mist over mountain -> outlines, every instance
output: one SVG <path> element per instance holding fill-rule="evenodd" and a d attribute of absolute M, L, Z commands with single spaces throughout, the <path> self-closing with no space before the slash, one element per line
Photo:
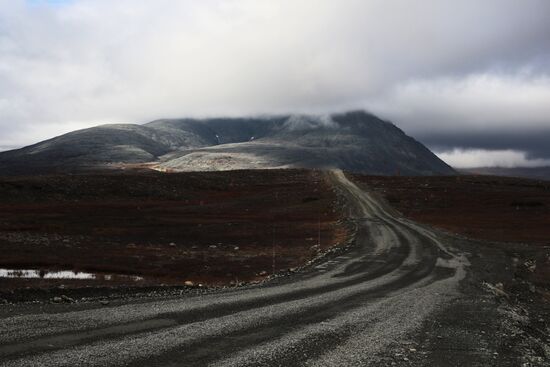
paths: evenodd
<path fill-rule="evenodd" d="M 130 164 L 156 162 L 153 166 L 158 170 L 180 171 L 273 168 L 339 168 L 355 172 L 386 175 L 400 174 L 417 175 L 454 174 L 454 170 L 436 156 L 423 145 L 407 135 L 394 125 L 364 111 L 354 111 L 345 113 L 322 116 L 298 115 L 246 118 L 180 119 L 161 119 L 143 125 L 125 124 L 105 125 L 76 131 L 19 149 L 0 153 L 0 175 L 67 172 L 114 167 L 121 164 Z"/>

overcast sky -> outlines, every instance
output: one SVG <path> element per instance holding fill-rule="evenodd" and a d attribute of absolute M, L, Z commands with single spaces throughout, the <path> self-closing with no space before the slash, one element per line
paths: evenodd
<path fill-rule="evenodd" d="M 297 112 L 324 113 L 363 108 L 393 122 L 409 134 L 428 145 L 454 166 L 527 166 L 550 165 L 550 1 L 544 0 L 239 0 L 0 0 L 0 149 L 25 145 L 79 128 L 114 122 L 142 123 L 164 117 L 276 114 Z"/>

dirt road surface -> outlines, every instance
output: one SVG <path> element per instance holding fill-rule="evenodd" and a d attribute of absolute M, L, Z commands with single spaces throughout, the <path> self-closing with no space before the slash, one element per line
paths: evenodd
<path fill-rule="evenodd" d="M 0 311 L 0 366 L 7 366 L 381 366 L 388 365 L 463 366 L 548 366 L 548 343 L 547 324 L 533 326 L 526 314 L 503 301 L 498 286 L 487 285 L 485 290 L 476 276 L 476 265 L 469 260 L 470 246 L 401 217 L 375 195 L 361 190 L 340 171 L 327 172 L 349 204 L 349 214 L 357 229 L 354 244 L 349 250 L 290 277 L 249 288 L 238 288 L 218 293 L 125 303 L 98 304 L 32 305 Z M 538 329 L 538 333 L 524 333 L 526 327 Z"/>

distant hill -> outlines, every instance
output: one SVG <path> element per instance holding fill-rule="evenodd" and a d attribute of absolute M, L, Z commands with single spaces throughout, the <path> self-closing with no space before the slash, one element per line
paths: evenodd
<path fill-rule="evenodd" d="M 362 110 L 328 116 L 295 115 L 253 118 L 178 119 L 157 120 L 143 125 L 124 124 L 106 125 L 76 131 L 23 148 L 0 153 L 0 174 L 18 174 L 66 172 L 106 168 L 116 165 L 155 162 L 156 169 L 174 171 L 216 170 L 267 168 L 339 168 L 355 172 L 386 175 L 421 175 L 454 174 L 454 170 L 442 161 L 423 145 L 405 134 L 396 126 Z"/>
<path fill-rule="evenodd" d="M 478 168 L 464 169 L 459 171 L 471 174 L 489 175 L 500 176 L 517 177 L 537 179 L 546 180 L 550 180 L 550 167 L 521 167 L 511 168 L 489 167 L 482 167 Z"/>

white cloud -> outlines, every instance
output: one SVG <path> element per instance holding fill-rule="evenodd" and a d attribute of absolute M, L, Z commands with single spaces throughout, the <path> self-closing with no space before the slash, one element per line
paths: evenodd
<path fill-rule="evenodd" d="M 550 166 L 550 159 L 530 159 L 525 152 L 510 150 L 459 149 L 454 149 L 450 151 L 436 153 L 438 157 L 453 167 L 458 168 L 500 167 L 504 168 L 523 167 L 535 167 Z"/>

